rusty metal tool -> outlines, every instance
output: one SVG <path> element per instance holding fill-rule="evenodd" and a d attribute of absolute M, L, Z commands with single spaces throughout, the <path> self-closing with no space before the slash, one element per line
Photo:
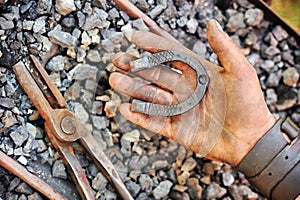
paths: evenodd
<path fill-rule="evenodd" d="M 61 155 L 65 163 L 69 168 L 74 181 L 76 184 L 80 194 L 83 199 L 95 199 L 93 192 L 82 168 L 74 153 L 72 146 L 72 142 L 79 140 L 81 143 L 90 154 L 96 164 L 109 181 L 114 185 L 120 196 L 124 199 L 133 199 L 131 195 L 125 186 L 111 162 L 106 156 L 93 136 L 75 116 L 72 112 L 66 109 L 66 101 L 56 87 L 51 81 L 47 73 L 36 57 L 31 55 L 30 58 L 31 62 L 30 66 L 27 66 L 21 61 L 14 65 L 13 69 L 20 84 L 31 100 L 45 121 L 45 128 L 51 142 Z"/>
<path fill-rule="evenodd" d="M 46 197 L 51 200 L 55 200 L 59 199 L 62 200 L 66 200 L 66 198 L 53 189 L 53 188 L 44 181 L 38 177 L 31 173 L 27 171 L 27 169 L 13 159 L 11 158 L 1 151 L 0 152 L 0 165 L 24 181 L 33 188 L 40 192 L 42 194 Z"/>

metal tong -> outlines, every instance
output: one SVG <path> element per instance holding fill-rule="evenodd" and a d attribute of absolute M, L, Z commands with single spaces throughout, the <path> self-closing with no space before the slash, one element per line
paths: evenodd
<path fill-rule="evenodd" d="M 71 143 L 78 140 L 90 154 L 98 167 L 105 176 L 114 186 L 122 199 L 133 199 L 131 195 L 122 181 L 113 165 L 101 148 L 93 136 L 75 116 L 72 112 L 66 109 L 66 102 L 65 100 L 55 85 L 53 84 L 44 68 L 35 56 L 30 55 L 31 64 L 27 67 L 21 61 L 14 65 L 13 69 L 20 84 L 23 89 L 27 94 L 45 121 L 45 128 L 48 136 L 51 142 L 61 155 L 66 165 L 69 166 L 72 177 L 77 186 L 80 194 L 83 199 L 95 199 L 93 192 L 82 168 L 74 153 Z"/>

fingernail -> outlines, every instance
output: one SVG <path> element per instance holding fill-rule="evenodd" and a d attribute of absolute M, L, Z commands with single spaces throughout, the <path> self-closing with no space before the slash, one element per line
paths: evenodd
<path fill-rule="evenodd" d="M 223 30 L 220 24 L 215 20 L 214 22 L 219 31 L 223 32 Z"/>

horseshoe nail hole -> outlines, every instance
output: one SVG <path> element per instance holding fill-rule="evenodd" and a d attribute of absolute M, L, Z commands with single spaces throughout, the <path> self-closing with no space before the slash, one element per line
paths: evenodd
<path fill-rule="evenodd" d="M 203 75 L 200 75 L 198 79 L 200 84 L 206 84 L 207 82 L 207 76 L 202 74 Z"/>
<path fill-rule="evenodd" d="M 289 158 L 289 156 L 285 156 L 285 160 L 288 160 Z"/>
<path fill-rule="evenodd" d="M 270 172 L 267 174 L 270 176 L 272 176 L 272 173 Z"/>

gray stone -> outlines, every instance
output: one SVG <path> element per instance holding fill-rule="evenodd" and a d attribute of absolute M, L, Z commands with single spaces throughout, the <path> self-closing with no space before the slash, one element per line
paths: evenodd
<path fill-rule="evenodd" d="M 213 199 L 220 198 L 225 195 L 227 191 L 226 190 L 226 189 L 222 187 L 218 184 L 214 182 L 212 182 L 206 189 L 204 193 L 205 193 L 205 198 L 208 199 Z"/>
<path fill-rule="evenodd" d="M 129 181 L 125 183 L 126 186 L 128 190 L 134 198 L 135 197 L 136 197 L 140 190 L 141 189 L 139 185 L 136 183 L 132 181 Z"/>
<path fill-rule="evenodd" d="M 15 117 L 12 113 L 11 111 L 5 111 L 2 118 L 1 118 L 3 125 L 4 123 L 4 128 L 8 128 L 18 123 L 17 119 Z M 1 129 L 0 131 L 1 133 Z"/>
<path fill-rule="evenodd" d="M 60 30 L 62 29 L 60 25 L 57 25 L 54 29 L 49 32 L 48 33 L 49 38 L 52 42 L 61 46 L 61 47 L 68 48 L 74 47 L 76 42 L 76 38 L 69 33 Z"/>
<path fill-rule="evenodd" d="M 165 2 L 163 4 L 159 4 L 152 9 L 148 14 L 152 19 L 156 18 L 159 14 L 163 12 L 166 8 L 167 7 L 166 0 L 162 0 L 161 2 Z"/>
<path fill-rule="evenodd" d="M 296 68 L 292 67 L 290 67 L 285 70 L 284 69 L 283 76 L 283 81 L 285 85 L 292 87 L 296 87 L 297 84 L 299 80 L 299 74 Z"/>
<path fill-rule="evenodd" d="M 58 55 L 54 57 L 47 63 L 46 68 L 47 69 L 51 71 L 57 71 L 55 72 L 61 71 L 63 70 L 67 61 L 67 57 L 66 59 L 65 57 L 61 55 Z"/>
<path fill-rule="evenodd" d="M 67 175 L 65 165 L 64 165 L 62 160 L 56 160 L 53 165 L 52 168 L 52 176 L 57 178 L 66 179 L 67 179 Z"/>
<path fill-rule="evenodd" d="M 62 22 L 63 25 L 70 28 L 75 26 L 76 24 L 76 22 L 74 18 L 72 17 L 67 17 L 63 19 Z"/>
<path fill-rule="evenodd" d="M 280 50 L 277 48 L 273 46 L 271 46 L 267 47 L 264 51 L 263 49 L 262 55 L 267 58 L 271 58 L 280 53 Z"/>
<path fill-rule="evenodd" d="M 272 88 L 270 88 L 266 90 L 266 102 L 268 105 L 275 104 L 276 104 L 277 100 L 278 100 L 277 95 L 274 89 Z"/>
<path fill-rule="evenodd" d="M 108 27 L 110 23 L 106 20 L 108 16 L 108 13 L 107 13 L 103 10 L 102 9 L 94 8 L 93 11 L 92 15 L 91 15 L 87 17 L 86 18 L 85 22 L 82 28 L 87 31 L 96 28 L 100 28 L 100 29 Z"/>
<path fill-rule="evenodd" d="M 14 155 L 16 156 L 20 156 L 24 154 L 23 152 L 23 148 L 21 147 L 14 149 Z"/>
<path fill-rule="evenodd" d="M 104 192 L 106 190 L 106 186 L 108 182 L 104 175 L 103 174 L 99 172 L 99 174 L 98 172 L 96 176 L 92 181 L 92 188 L 97 191 Z"/>
<path fill-rule="evenodd" d="M 98 7 L 103 9 L 106 10 L 108 3 L 107 5 L 107 0 L 95 0 L 93 1 L 94 5 L 98 6 Z"/>
<path fill-rule="evenodd" d="M 122 139 L 130 142 L 138 142 L 139 140 L 140 134 L 139 130 L 135 129 L 135 130 L 130 131 L 132 132 L 128 132 L 124 134 L 123 133 Z"/>
<path fill-rule="evenodd" d="M 112 134 L 110 130 L 106 128 L 105 129 L 101 131 L 103 138 L 106 143 L 108 147 L 112 147 L 114 144 L 112 138 Z"/>
<path fill-rule="evenodd" d="M 15 177 L 10 183 L 8 190 L 11 191 L 13 190 L 20 184 L 21 180 L 19 178 Z"/>
<path fill-rule="evenodd" d="M 252 66 L 257 67 L 261 65 L 262 61 L 262 60 L 259 54 L 255 53 L 253 53 L 248 56 L 247 57 L 247 58 L 251 65 L 254 65 Z"/>
<path fill-rule="evenodd" d="M 277 41 L 281 41 L 289 37 L 288 33 L 279 25 L 275 27 L 272 32 L 274 36 L 277 40 Z"/>
<path fill-rule="evenodd" d="M 266 43 L 267 42 L 272 46 L 276 47 L 278 43 L 278 42 L 274 36 L 270 31 L 265 38 Z"/>
<path fill-rule="evenodd" d="M 73 79 L 81 81 L 87 79 L 96 80 L 97 76 L 98 70 L 96 66 L 94 66 L 87 64 L 78 64 L 75 69 L 74 76 L 73 74 Z"/>
<path fill-rule="evenodd" d="M 77 48 L 76 61 L 79 62 L 83 62 L 86 56 L 86 53 L 87 47 L 83 45 L 81 45 Z"/>
<path fill-rule="evenodd" d="M 47 17 L 43 16 L 44 17 L 40 17 L 36 19 L 32 28 L 33 32 L 36 33 L 42 34 L 46 32 L 46 23 Z"/>
<path fill-rule="evenodd" d="M 103 107 L 103 103 L 100 101 L 94 101 L 91 108 L 90 112 L 93 114 L 101 115 L 102 113 Z"/>
<path fill-rule="evenodd" d="M 178 26 L 180 27 L 184 27 L 187 23 L 188 19 L 184 16 L 181 17 L 176 21 Z"/>
<path fill-rule="evenodd" d="M 107 146 L 107 145 L 102 136 L 101 131 L 97 130 L 93 130 L 93 131 L 92 133 L 95 138 L 100 146 L 101 146 L 102 150 L 106 150 Z"/>
<path fill-rule="evenodd" d="M 113 52 L 115 47 L 114 43 L 110 40 L 109 39 L 105 39 L 101 41 L 101 44 L 104 50 L 106 50 L 106 52 Z"/>
<path fill-rule="evenodd" d="M 9 98 L 1 98 L 0 96 L 0 106 L 2 106 L 2 107 L 11 109 L 12 108 L 15 106 L 14 100 Z"/>
<path fill-rule="evenodd" d="M 92 42 L 91 38 L 87 33 L 85 30 L 81 35 L 81 43 L 85 46 L 89 46 Z"/>
<path fill-rule="evenodd" d="M 115 20 L 121 17 L 120 16 L 120 15 L 117 9 L 115 7 L 113 8 L 110 10 L 109 9 L 108 15 L 108 19 L 111 20 Z"/>
<path fill-rule="evenodd" d="M 93 115 L 91 116 L 94 127 L 99 130 L 104 129 L 107 127 L 108 127 L 109 123 L 109 121 L 107 120 L 108 119 L 102 116 L 95 116 Z"/>
<path fill-rule="evenodd" d="M 231 171 L 227 171 L 223 173 L 222 174 L 222 181 L 224 185 L 225 186 L 229 186 L 233 184 L 235 180 L 233 174 L 232 176 L 232 172 Z"/>
<path fill-rule="evenodd" d="M 266 84 L 269 87 L 274 87 L 278 86 L 280 80 L 282 76 L 282 70 L 279 70 L 279 71 L 271 73 L 268 78 Z"/>
<path fill-rule="evenodd" d="M 14 24 L 13 21 L 8 20 L 4 19 L 6 18 L 0 17 L 0 25 L 1 29 L 6 30 L 13 29 L 14 28 Z"/>
<path fill-rule="evenodd" d="M 81 90 L 79 82 L 75 81 L 66 91 L 64 94 L 64 99 L 65 97 L 66 101 L 73 100 L 75 100 L 80 97 L 80 88 Z"/>
<path fill-rule="evenodd" d="M 149 29 L 141 18 L 139 18 L 137 19 L 132 21 L 132 27 L 139 29 L 137 30 L 142 30 L 149 31 Z"/>
<path fill-rule="evenodd" d="M 57 88 L 61 88 L 61 79 L 60 72 L 56 72 L 52 71 L 49 76 L 50 79 L 54 84 Z"/>
<path fill-rule="evenodd" d="M 44 199 L 40 196 L 38 192 L 34 192 L 34 193 L 30 195 L 29 194 L 27 198 L 29 199 L 27 200 L 42 200 Z"/>
<path fill-rule="evenodd" d="M 246 40 L 245 41 L 246 45 L 250 46 L 254 46 L 252 45 L 256 44 L 257 40 L 258 39 L 256 34 L 254 32 L 250 32 L 247 36 Z"/>
<path fill-rule="evenodd" d="M 28 134 L 22 126 L 19 126 L 18 128 L 10 133 L 10 137 L 11 137 L 16 146 L 20 146 L 27 140 L 28 136 Z"/>
<path fill-rule="evenodd" d="M 292 65 L 296 64 L 294 62 L 294 58 L 290 51 L 284 51 L 286 52 L 282 52 L 281 56 L 282 54 L 282 58 L 285 62 L 286 61 Z"/>
<path fill-rule="evenodd" d="M 21 23 L 23 23 L 23 29 L 26 30 L 32 30 L 33 26 L 35 22 L 30 20 L 30 21 L 25 20 Z"/>
<path fill-rule="evenodd" d="M 38 0 L 38 5 L 37 12 L 40 14 L 49 14 L 51 10 L 53 3 L 52 5 L 52 0 Z"/>
<path fill-rule="evenodd" d="M 153 190 L 153 195 L 155 198 L 156 199 L 160 199 L 166 197 L 169 193 L 172 185 L 173 185 L 171 181 L 167 180 L 165 181 L 160 182 L 158 186 Z"/>
<path fill-rule="evenodd" d="M 101 62 L 102 58 L 101 60 L 101 56 L 99 52 L 100 51 L 94 50 L 89 50 L 86 58 L 89 60 L 89 61 L 98 63 Z"/>
<path fill-rule="evenodd" d="M 238 13 L 230 17 L 226 26 L 226 30 L 229 32 L 234 32 L 238 31 L 238 30 L 246 27 L 245 23 L 244 22 L 244 17 L 243 13 Z"/>
<path fill-rule="evenodd" d="M 207 49 L 206 45 L 202 42 L 201 41 L 197 41 L 194 45 L 193 47 L 193 51 L 202 57 L 205 58 L 207 50 Z"/>
<path fill-rule="evenodd" d="M 264 15 L 263 11 L 257 8 L 253 8 L 255 9 L 250 9 L 245 12 L 245 21 L 247 25 L 252 26 L 257 26 L 263 19 Z"/>
<path fill-rule="evenodd" d="M 267 72 L 269 72 L 274 68 L 275 64 L 272 60 L 266 60 L 261 64 L 261 68 L 265 70 Z"/>
<path fill-rule="evenodd" d="M 33 193 L 32 189 L 24 182 L 21 182 L 15 189 L 16 192 L 23 194 L 29 195 Z"/>
<path fill-rule="evenodd" d="M 48 162 L 49 158 L 49 156 L 50 156 L 48 151 L 44 151 L 46 152 L 40 153 L 39 152 L 38 157 L 41 163 L 45 163 Z"/>
<path fill-rule="evenodd" d="M 98 84 L 96 81 L 92 80 L 89 80 L 89 79 L 85 81 L 85 89 L 90 91 L 94 93 L 95 93 L 97 88 Z"/>
<path fill-rule="evenodd" d="M 161 169 L 167 167 L 169 165 L 167 160 L 157 160 L 152 163 L 152 168 L 157 169 Z"/>
<path fill-rule="evenodd" d="M 139 180 L 140 185 L 141 189 L 141 190 L 146 191 L 150 190 L 152 188 L 153 184 L 153 182 L 151 178 L 148 174 L 141 174 L 138 180 Z"/>
<path fill-rule="evenodd" d="M 196 33 L 198 26 L 198 21 L 194 18 L 193 18 L 189 20 L 188 21 L 186 25 L 187 27 L 187 32 L 192 34 Z"/>
<path fill-rule="evenodd" d="M 26 166 L 28 162 L 28 160 L 22 155 L 16 160 L 19 162 L 23 165 Z"/>
<path fill-rule="evenodd" d="M 75 3 L 74 5 L 74 0 L 56 0 L 56 5 L 55 3 L 56 11 L 62 15 L 66 15 L 76 10 Z"/>
<path fill-rule="evenodd" d="M 251 190 L 248 186 L 244 185 L 232 185 L 229 189 L 230 194 L 232 195 L 233 199 L 237 200 L 250 199 L 258 199 L 258 194 L 257 194 L 252 191 Z"/>
<path fill-rule="evenodd" d="M 37 143 L 37 152 L 40 153 L 46 151 L 48 147 L 47 147 L 46 143 L 42 140 L 38 140 L 36 141 Z"/>
<path fill-rule="evenodd" d="M 77 102 L 75 102 L 74 105 L 74 113 L 75 115 L 81 123 L 86 124 L 89 118 L 89 116 L 87 112 L 83 106 L 83 105 Z"/>

